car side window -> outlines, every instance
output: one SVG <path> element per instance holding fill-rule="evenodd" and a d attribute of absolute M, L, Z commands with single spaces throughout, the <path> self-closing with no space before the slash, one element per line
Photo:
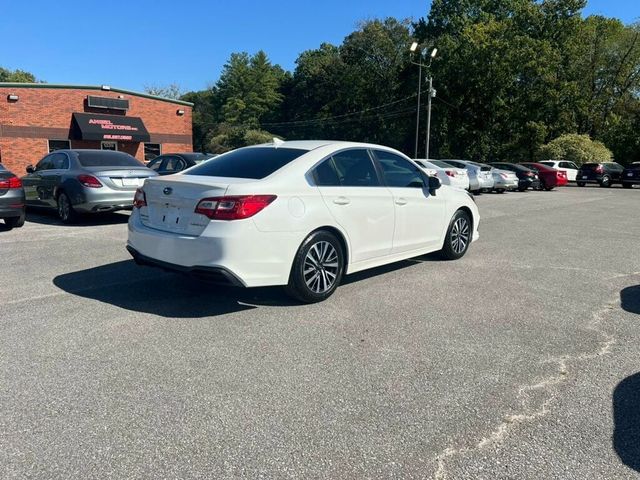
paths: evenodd
<path fill-rule="evenodd" d="M 175 172 L 183 170 L 186 166 L 185 161 L 178 157 L 170 157 L 167 161 L 167 163 L 165 169 L 166 171 L 170 171 Z"/>
<path fill-rule="evenodd" d="M 56 153 L 52 155 L 52 168 L 55 169 L 68 169 L 69 167 L 69 159 L 66 154 L 60 153 Z"/>
<path fill-rule="evenodd" d="M 157 171 L 160 169 L 162 162 L 164 159 L 164 157 L 157 157 L 151 161 L 147 164 L 147 167 L 155 171 Z"/>
<path fill-rule="evenodd" d="M 340 152 L 333 155 L 333 161 L 341 186 L 364 187 L 380 186 L 380 185 L 374 165 L 366 149 L 354 149 Z"/>
<path fill-rule="evenodd" d="M 53 168 L 53 163 L 52 159 L 53 155 L 49 155 L 45 157 L 36 165 L 35 171 L 40 171 L 49 170 Z"/>
<path fill-rule="evenodd" d="M 320 186 L 339 186 L 341 185 L 339 177 L 335 167 L 333 159 L 331 158 L 324 161 L 313 170 L 312 174 L 315 185 Z"/>
<path fill-rule="evenodd" d="M 424 179 L 418 167 L 402 157 L 386 151 L 376 150 L 375 153 L 381 166 L 386 183 L 390 187 L 413 188 L 424 188 L 425 184 Z"/>

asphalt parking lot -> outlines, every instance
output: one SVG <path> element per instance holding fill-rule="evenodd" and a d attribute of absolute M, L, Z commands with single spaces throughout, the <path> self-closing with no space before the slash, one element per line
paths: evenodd
<path fill-rule="evenodd" d="M 486 194 L 476 198 L 481 212 L 480 239 L 460 262 L 442 262 L 432 255 L 349 277 L 330 300 L 316 305 L 295 305 L 276 288 L 253 290 L 224 289 L 134 264 L 125 250 L 127 214 L 115 214 L 74 227 L 60 225 L 51 215 L 30 214 L 25 228 L 0 232 L 0 477 L 61 479 L 186 478 L 638 478 L 640 472 L 640 191 L 634 190 L 566 187 L 550 192 Z"/>

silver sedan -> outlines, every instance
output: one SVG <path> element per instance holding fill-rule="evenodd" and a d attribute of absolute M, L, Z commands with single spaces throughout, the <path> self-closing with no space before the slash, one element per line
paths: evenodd
<path fill-rule="evenodd" d="M 144 183 L 145 179 L 158 174 L 146 167 L 132 156 L 123 152 L 103 150 L 58 150 L 45 156 L 35 167 L 31 166 L 27 167 L 28 174 L 22 178 L 26 199 L 26 206 L 31 207 L 41 207 L 55 209 L 63 222 L 68 223 L 75 221 L 78 213 L 95 213 L 131 209 L 133 205 L 133 199 L 136 189 Z"/>

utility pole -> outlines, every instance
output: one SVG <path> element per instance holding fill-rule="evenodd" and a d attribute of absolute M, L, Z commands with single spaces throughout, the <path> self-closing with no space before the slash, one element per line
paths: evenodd
<path fill-rule="evenodd" d="M 435 91 L 432 86 L 432 77 L 433 76 L 429 75 L 428 101 L 427 120 L 426 139 L 425 156 L 426 160 L 429 160 L 430 144 L 430 136 L 431 114 L 431 108 L 432 98 L 435 97 Z"/>
<path fill-rule="evenodd" d="M 418 89 L 417 98 L 416 121 L 415 145 L 414 154 L 414 159 L 418 158 L 419 128 L 420 119 L 421 97 L 422 70 L 422 66 L 420 64 L 419 68 L 419 72 Z"/>

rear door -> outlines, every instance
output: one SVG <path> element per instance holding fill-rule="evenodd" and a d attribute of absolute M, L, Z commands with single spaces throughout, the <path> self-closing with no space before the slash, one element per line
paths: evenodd
<path fill-rule="evenodd" d="M 337 153 L 324 161 L 313 170 L 313 177 L 327 207 L 336 221 L 345 231 L 351 246 L 351 263 L 363 261 L 390 254 L 392 247 L 394 228 L 394 204 L 391 192 L 382 186 L 373 162 L 367 149 L 349 149 Z"/>
<path fill-rule="evenodd" d="M 567 177 L 569 181 L 576 181 L 577 171 L 578 173 L 578 167 L 572 162 L 565 161 L 561 161 L 560 163 L 559 161 L 559 169 L 564 170 L 567 172 Z"/>
<path fill-rule="evenodd" d="M 393 240 L 392 253 L 400 253 L 430 247 L 434 247 L 439 244 L 444 229 L 444 204 L 441 196 L 430 195 L 424 176 L 416 166 L 406 159 L 396 154 L 381 150 L 375 150 L 374 153 L 382 171 L 384 180 L 393 197 L 395 213 L 395 224 Z"/>

